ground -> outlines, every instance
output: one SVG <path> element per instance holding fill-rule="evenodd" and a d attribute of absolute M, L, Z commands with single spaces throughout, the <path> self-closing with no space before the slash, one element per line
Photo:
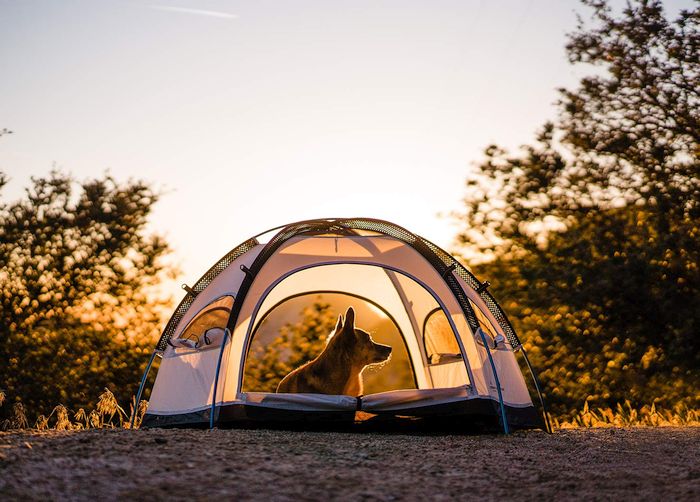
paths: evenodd
<path fill-rule="evenodd" d="M 209 499 L 213 497 L 241 500 L 279 500 L 376 499 L 380 500 L 525 499 L 569 498 L 619 500 L 700 500 L 700 427 L 680 428 L 587 429 L 560 431 L 552 435 L 536 431 L 502 435 L 443 435 L 281 431 L 267 430 L 106 430 L 0 433 L 0 500 L 68 500 L 119 499 Z"/>

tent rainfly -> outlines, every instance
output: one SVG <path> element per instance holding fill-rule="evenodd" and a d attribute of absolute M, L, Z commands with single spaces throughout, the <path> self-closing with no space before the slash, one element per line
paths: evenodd
<path fill-rule="evenodd" d="M 489 282 L 481 282 L 452 256 L 425 239 L 391 223 L 375 219 L 351 218 L 311 220 L 293 223 L 264 232 L 236 246 L 190 287 L 166 326 L 144 374 L 136 398 L 140 402 L 149 371 L 156 357 L 161 359 L 142 427 L 227 426 L 255 423 L 354 423 L 357 410 L 385 424 L 394 420 L 433 421 L 472 428 L 476 424 L 500 428 L 506 433 L 513 428 L 550 428 L 538 381 L 521 343 L 502 309 L 488 291 Z M 290 309 L 284 310 L 285 304 L 313 303 L 320 295 L 344 299 L 358 311 L 357 328 L 364 328 L 359 304 L 370 305 L 395 332 L 393 363 L 380 371 L 400 366 L 406 379 L 393 379 L 388 387 L 365 386 L 366 395 L 356 396 L 309 393 L 278 393 L 275 386 L 259 389 L 245 379 L 257 351 L 250 347 L 271 348 L 274 335 L 268 332 L 275 312 L 288 321 Z M 530 371 L 541 409 L 536 410 L 515 354 Z M 291 351 L 289 346 L 272 355 L 282 361 Z M 277 335 L 284 322 L 275 327 Z"/>

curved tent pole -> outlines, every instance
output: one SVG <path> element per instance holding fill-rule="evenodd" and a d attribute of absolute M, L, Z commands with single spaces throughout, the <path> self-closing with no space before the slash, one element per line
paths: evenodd
<path fill-rule="evenodd" d="M 509 435 L 509 429 L 503 400 L 502 395 L 500 382 L 492 355 L 484 334 L 482 329 L 479 326 L 478 330 L 477 330 L 480 336 L 487 353 L 489 360 L 493 373 L 498 393 L 504 433 Z"/>
<path fill-rule="evenodd" d="M 215 374 L 213 391 L 212 400 L 210 411 L 210 417 L 209 426 L 212 430 L 214 426 L 214 417 L 216 405 L 217 392 L 219 376 L 223 353 L 227 342 L 230 335 L 230 331 L 227 327 L 224 331 L 224 336 L 222 342 L 222 346 L 219 355 Z"/>
<path fill-rule="evenodd" d="M 538 377 L 531 364 L 524 348 L 521 344 L 520 349 L 522 353 L 533 380 L 540 402 L 542 410 L 546 432 L 552 433 L 553 431 L 548 415 L 540 385 Z"/>
<path fill-rule="evenodd" d="M 159 353 L 156 349 L 152 354 L 150 358 L 141 380 L 139 388 L 137 392 L 136 398 L 133 411 L 130 420 L 130 428 L 133 429 L 139 405 L 145 384 L 149 373 L 155 358 Z"/>

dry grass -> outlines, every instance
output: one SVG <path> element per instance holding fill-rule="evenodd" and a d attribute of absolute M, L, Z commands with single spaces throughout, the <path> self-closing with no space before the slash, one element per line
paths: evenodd
<path fill-rule="evenodd" d="M 595 428 L 602 427 L 641 427 L 690 426 L 700 426 L 700 410 L 691 409 L 684 405 L 677 405 L 671 410 L 657 409 L 655 405 L 644 406 L 640 409 L 633 408 L 628 400 L 623 404 L 618 403 L 615 408 L 601 408 L 591 409 L 587 401 L 579 413 L 571 419 L 550 417 L 555 429 Z M 130 414 L 126 413 L 110 390 L 106 388 L 99 398 L 96 408 L 88 413 L 85 409 L 81 408 L 76 411 L 71 419 L 69 410 L 63 405 L 56 406 L 48 416 L 41 415 L 36 419 L 33 428 L 37 430 L 75 430 L 97 428 L 131 428 L 130 418 L 136 406 L 136 414 L 134 421 L 134 428 L 139 428 L 147 409 L 148 402 L 142 399 L 137 406 L 133 397 L 130 406 Z M 0 430 L 10 430 L 29 429 L 26 412 L 21 402 L 12 405 L 12 417 L 0 423 Z M 6 393 L 0 390 L 0 408 L 6 402 Z"/>
<path fill-rule="evenodd" d="M 134 421 L 134 428 L 139 428 L 141 424 L 143 418 L 147 410 L 148 405 L 148 401 L 142 399 L 138 404 Z M 134 397 L 131 404 L 130 409 L 130 416 L 134 413 L 134 409 L 135 397 Z M 127 422 L 124 425 L 125 428 L 129 428 L 131 423 Z"/>
<path fill-rule="evenodd" d="M 15 403 L 13 406 L 13 417 L 10 419 L 5 421 L 7 424 L 9 421 L 10 428 L 19 429 L 24 429 L 28 428 L 28 423 L 24 407 L 22 403 Z"/>
<path fill-rule="evenodd" d="M 105 388 L 104 392 L 99 397 L 96 409 L 97 413 L 100 418 L 100 428 L 109 427 L 113 427 L 113 419 L 116 414 L 121 428 L 125 419 L 127 419 L 126 413 L 118 403 L 115 396 L 109 389 Z"/>
<path fill-rule="evenodd" d="M 630 401 L 625 401 L 624 405 L 619 402 L 614 410 L 610 408 L 601 408 L 591 409 L 586 401 L 582 411 L 571 420 L 564 420 L 552 419 L 555 427 L 561 429 L 601 427 L 626 427 L 649 426 L 655 427 L 664 426 L 695 426 L 700 425 L 700 410 L 690 409 L 683 405 L 676 405 L 673 410 L 657 409 L 654 403 L 650 406 L 646 405 L 638 410 L 632 407 Z"/>
<path fill-rule="evenodd" d="M 84 408 L 78 409 L 71 418 L 70 411 L 64 405 L 57 405 L 48 416 L 44 415 L 39 415 L 34 424 L 33 429 L 40 430 L 77 430 L 95 428 L 130 428 L 129 416 L 119 404 L 115 396 L 108 388 L 99 397 L 96 407 L 88 413 Z M 0 430 L 13 430 L 30 429 L 23 403 L 14 403 L 13 408 L 13 416 L 0 424 Z M 134 426 L 139 427 L 147 408 L 147 401 L 141 401 L 138 406 Z M 5 394 L 0 391 L 0 407 L 4 403 Z M 131 410 L 134 407 L 132 402 Z"/>

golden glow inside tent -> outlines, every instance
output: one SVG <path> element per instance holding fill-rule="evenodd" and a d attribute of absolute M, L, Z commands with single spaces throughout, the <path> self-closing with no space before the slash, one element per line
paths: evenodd
<path fill-rule="evenodd" d="M 258 236 L 236 247 L 205 274 L 188 292 L 165 329 L 154 355 L 162 358 L 143 423 L 147 426 L 218 425 L 255 421 L 334 420 L 353 420 L 357 410 L 380 416 L 451 417 L 455 423 L 491 419 L 503 427 L 543 427 L 514 353 L 524 351 L 508 320 L 487 289 L 455 259 L 426 240 L 390 223 L 366 219 L 328 219 L 295 223 Z M 309 292 L 337 292 L 378 306 L 389 316 L 403 338 L 416 388 L 397 389 L 363 396 L 261 392 L 244 390 L 243 379 L 251 344 L 264 316 L 287 300 Z"/>

